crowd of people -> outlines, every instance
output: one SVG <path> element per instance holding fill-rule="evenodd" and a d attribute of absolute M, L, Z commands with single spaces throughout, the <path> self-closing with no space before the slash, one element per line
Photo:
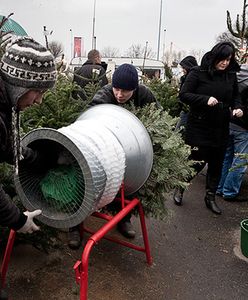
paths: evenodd
<path fill-rule="evenodd" d="M 179 98 L 182 110 L 176 130 L 180 130 L 185 141 L 191 148 L 190 159 L 194 160 L 193 167 L 196 175 L 207 166 L 205 202 L 207 208 L 216 214 L 221 214 L 222 210 L 216 200 L 216 195 L 222 196 L 224 200 L 233 201 L 242 201 L 247 200 L 239 196 L 240 187 L 246 168 L 247 159 L 236 155 L 248 153 L 248 87 L 239 88 L 239 80 L 242 69 L 236 60 L 235 49 L 231 42 L 222 42 L 217 44 L 208 52 L 204 55 L 199 65 L 193 56 L 187 56 L 180 63 L 184 73 L 180 83 Z M 17 173 L 19 162 L 31 164 L 41 159 L 38 153 L 28 148 L 21 147 L 19 132 L 19 112 L 32 105 L 41 103 L 44 92 L 53 87 L 56 80 L 56 71 L 54 59 L 50 52 L 44 47 L 29 37 L 18 38 L 7 47 L 0 64 L 0 114 L 1 162 L 6 162 L 14 164 Z M 88 61 L 74 73 L 74 80 L 81 88 L 76 96 L 85 101 L 85 86 L 89 83 L 99 83 L 101 88 L 97 91 L 89 106 L 108 103 L 119 105 L 131 102 L 137 107 L 142 107 L 149 103 L 155 102 L 158 108 L 162 108 L 147 85 L 140 84 L 136 68 L 131 64 L 123 64 L 114 71 L 111 83 L 108 83 L 105 64 L 101 61 L 101 56 L 98 50 L 93 49 L 88 54 Z M 39 229 L 32 219 L 41 213 L 41 210 L 21 212 L 15 205 L 0 186 L 0 225 L 5 226 L 20 232 L 30 233 Z M 135 238 L 135 231 L 131 222 L 131 213 L 118 224 L 118 231 L 127 238 Z M 81 244 L 79 225 L 69 229 L 68 244 L 73 249 L 79 248 Z M 184 190 L 176 187 L 173 196 L 176 205 L 182 205 Z M 189 177 L 188 182 L 193 179 Z"/>

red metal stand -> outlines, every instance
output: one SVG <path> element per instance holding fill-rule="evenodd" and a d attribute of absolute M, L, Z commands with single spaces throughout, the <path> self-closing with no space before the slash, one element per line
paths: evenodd
<path fill-rule="evenodd" d="M 124 190 L 122 186 L 121 191 L 121 197 L 114 201 L 121 201 L 121 205 L 122 209 L 114 216 L 109 215 L 97 212 L 93 213 L 92 216 L 97 217 L 103 219 L 107 221 L 98 231 L 94 232 L 91 230 L 84 227 L 82 222 L 81 229 L 92 234 L 88 240 L 84 248 L 82 255 L 81 261 L 77 261 L 73 267 L 75 272 L 76 281 L 80 286 L 80 300 L 87 300 L 88 282 L 88 266 L 89 256 L 91 251 L 93 247 L 97 242 L 103 238 L 108 240 L 133 249 L 138 251 L 145 252 L 147 262 L 150 266 L 152 264 L 152 260 L 148 238 L 144 214 L 142 206 L 140 202 L 137 198 L 130 200 L 124 199 Z M 137 206 L 139 215 L 143 237 L 144 247 L 139 246 L 123 240 L 117 238 L 104 236 L 123 219 L 129 212 Z M 16 232 L 11 229 L 9 236 L 5 252 L 0 271 L 0 278 L 1 282 L 0 291 L 5 289 L 6 283 L 6 276 L 14 243 Z"/>
<path fill-rule="evenodd" d="M 108 221 L 99 230 L 95 232 L 84 227 L 82 222 L 82 230 L 93 234 L 88 240 L 84 248 L 82 255 L 81 261 L 79 260 L 75 263 L 74 268 L 75 273 L 76 281 L 80 286 L 80 300 L 87 300 L 88 284 L 88 268 L 89 256 L 91 251 L 93 247 L 97 242 L 103 238 L 138 251 L 145 252 L 147 262 L 150 266 L 152 264 L 152 260 L 149 243 L 145 220 L 143 209 L 140 201 L 136 198 L 129 200 L 124 199 L 124 190 L 122 186 L 121 193 L 121 198 L 114 201 L 121 201 L 122 209 L 114 216 L 96 212 L 91 215 Z M 144 245 L 144 247 L 138 246 L 129 242 L 119 239 L 112 237 L 104 237 L 112 228 L 116 226 L 118 222 L 124 218 L 133 208 L 137 207 L 140 219 Z"/>
<path fill-rule="evenodd" d="M 4 290 L 4 289 L 6 285 L 6 276 L 8 268 L 9 262 L 10 262 L 10 258 L 12 251 L 16 234 L 17 233 L 13 230 L 11 230 L 9 235 L 8 240 L 5 251 L 4 256 L 1 267 L 0 272 L 0 278 L 1 282 L 0 291 Z"/>

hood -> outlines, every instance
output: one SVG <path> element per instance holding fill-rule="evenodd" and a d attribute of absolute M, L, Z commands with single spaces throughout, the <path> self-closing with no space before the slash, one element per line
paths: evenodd
<path fill-rule="evenodd" d="M 16 107 L 17 105 L 17 103 L 20 97 L 30 90 L 29 88 L 25 88 L 21 87 L 13 86 L 11 84 L 5 83 L 6 88 L 8 95 L 10 99 L 11 105 L 12 107 Z"/>
<path fill-rule="evenodd" d="M 233 50 L 233 54 L 231 58 L 229 66 L 226 69 L 226 71 L 231 71 L 238 72 L 240 69 L 239 65 L 236 60 L 235 57 L 235 49 L 232 43 L 228 42 L 220 42 L 213 47 L 211 51 L 207 52 L 203 57 L 201 61 L 201 69 L 210 71 L 214 69 L 216 61 L 220 60 L 219 59 L 219 56 L 222 50 L 227 46 L 231 47 Z"/>
<path fill-rule="evenodd" d="M 194 67 L 198 65 L 198 64 L 194 56 L 187 56 L 178 64 L 180 64 L 182 68 L 183 68 L 188 72 Z"/>

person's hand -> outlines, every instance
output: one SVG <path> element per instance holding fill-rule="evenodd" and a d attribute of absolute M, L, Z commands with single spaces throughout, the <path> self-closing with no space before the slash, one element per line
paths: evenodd
<path fill-rule="evenodd" d="M 243 111 L 240 109 L 234 109 L 232 112 L 233 116 L 240 117 L 244 116 L 243 115 Z"/>
<path fill-rule="evenodd" d="M 43 212 L 39 209 L 36 210 L 31 212 L 27 211 L 23 213 L 27 216 L 27 218 L 26 222 L 23 227 L 22 227 L 16 232 L 23 233 L 34 233 L 32 232 L 37 231 L 41 228 L 34 223 L 33 218 L 41 214 Z"/>
<path fill-rule="evenodd" d="M 216 106 L 214 105 L 218 104 L 218 100 L 214 97 L 211 96 L 208 100 L 207 105 L 210 106 Z"/>
<path fill-rule="evenodd" d="M 22 159 L 29 163 L 30 163 L 34 162 L 37 158 L 38 154 L 37 151 L 35 151 L 32 149 L 28 147 L 23 147 L 22 145 Z"/>

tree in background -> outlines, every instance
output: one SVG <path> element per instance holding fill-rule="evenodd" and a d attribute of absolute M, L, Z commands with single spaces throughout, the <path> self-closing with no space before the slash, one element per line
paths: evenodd
<path fill-rule="evenodd" d="M 240 44 L 238 48 L 240 60 L 242 61 L 242 58 L 247 55 L 248 37 L 248 25 L 247 20 L 246 11 L 248 4 L 247 5 L 247 0 L 244 0 L 243 7 L 242 15 L 237 14 L 237 17 L 235 23 L 232 22 L 231 16 L 229 11 L 227 11 L 227 27 L 232 36 L 236 38 L 240 41 Z"/>
<path fill-rule="evenodd" d="M 50 51 L 53 55 L 55 59 L 60 57 L 62 56 L 64 51 L 62 43 L 56 41 L 52 41 L 48 43 L 48 46 Z"/>
<path fill-rule="evenodd" d="M 100 52 L 102 57 L 116 57 L 120 56 L 119 53 L 119 49 L 115 48 L 108 46 L 110 47 L 104 47 Z"/>
<path fill-rule="evenodd" d="M 133 58 L 144 58 L 144 54 L 146 58 L 155 58 L 155 54 L 152 49 L 153 48 L 148 47 L 148 48 L 145 46 L 140 45 L 142 44 L 132 44 L 127 50 L 125 54 L 125 56 Z"/>

